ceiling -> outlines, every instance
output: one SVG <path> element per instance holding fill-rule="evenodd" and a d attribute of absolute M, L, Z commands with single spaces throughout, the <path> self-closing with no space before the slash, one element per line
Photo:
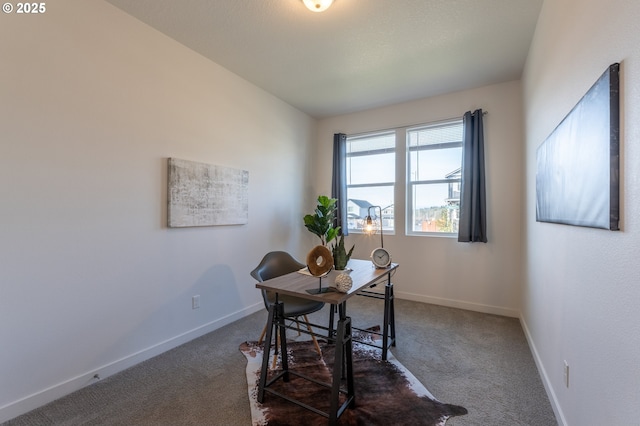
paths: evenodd
<path fill-rule="evenodd" d="M 106 0 L 129 14 L 315 118 L 322 118 L 497 83 L 520 79 L 543 0 L 336 0 L 326 12 L 318 13 L 308 11 L 301 0 Z"/>

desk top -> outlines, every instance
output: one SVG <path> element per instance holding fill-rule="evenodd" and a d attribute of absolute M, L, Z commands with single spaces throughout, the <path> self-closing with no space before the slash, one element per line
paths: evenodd
<path fill-rule="evenodd" d="M 313 294 L 306 291 L 320 288 L 319 278 L 298 272 L 294 272 L 265 281 L 257 283 L 256 287 L 281 294 L 285 294 L 302 298 L 319 301 L 332 304 L 339 304 L 344 302 L 359 291 L 382 279 L 383 277 L 397 269 L 398 264 L 392 264 L 388 267 L 383 269 L 375 268 L 371 261 L 367 260 L 351 259 L 346 266 L 353 270 L 350 274 L 353 281 L 352 288 L 346 293 L 342 293 L 332 289 L 324 293 Z M 326 277 L 323 277 L 321 283 L 322 287 L 334 287 L 335 278 L 343 271 L 332 270 Z"/>

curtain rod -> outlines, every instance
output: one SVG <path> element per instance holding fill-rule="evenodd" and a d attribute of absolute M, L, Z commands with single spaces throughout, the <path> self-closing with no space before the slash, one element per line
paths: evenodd
<path fill-rule="evenodd" d="M 373 133 L 385 132 L 405 128 L 434 125 L 460 119 L 463 117 L 456 117 L 454 118 L 442 119 L 437 121 L 425 123 L 409 124 L 395 126 L 395 127 L 379 129 L 371 130 L 363 132 L 348 134 L 348 136 L 354 136 L 365 135 Z M 489 113 L 487 111 L 483 111 L 483 116 L 485 116 Z"/>

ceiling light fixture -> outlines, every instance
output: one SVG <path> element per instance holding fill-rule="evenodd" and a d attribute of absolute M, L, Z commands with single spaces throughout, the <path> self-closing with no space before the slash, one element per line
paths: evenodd
<path fill-rule="evenodd" d="M 333 0 L 303 0 L 304 3 L 306 7 L 310 10 L 314 12 L 320 12 L 324 11 L 330 7 L 333 2 Z"/>

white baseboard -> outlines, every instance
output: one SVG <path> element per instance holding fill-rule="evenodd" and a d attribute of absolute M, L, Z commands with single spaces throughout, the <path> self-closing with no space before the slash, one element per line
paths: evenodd
<path fill-rule="evenodd" d="M 103 379 L 199 337 L 256 312 L 264 308 L 264 304 L 260 302 L 221 318 L 215 320 L 171 338 L 90 371 L 85 372 L 62 382 L 23 398 L 0 407 L 0 423 L 10 420 L 89 385 L 98 380 Z"/>
<path fill-rule="evenodd" d="M 541 360 L 534 341 L 533 340 L 528 328 L 526 322 L 522 316 L 520 316 L 520 321 L 539 373 L 553 410 L 559 425 L 563 426 L 567 425 L 563 412 L 550 381 L 547 373 Z"/>
<path fill-rule="evenodd" d="M 519 318 L 522 327 L 530 349 L 546 392 L 559 425 L 562 426 L 568 426 L 560 405 L 552 386 L 547 373 L 541 361 L 540 357 L 525 320 L 517 310 L 499 307 L 442 298 L 432 297 L 402 292 L 398 292 L 394 291 L 394 296 L 403 299 L 457 308 L 479 312 Z"/>
<path fill-rule="evenodd" d="M 394 297 L 409 300 L 432 304 L 456 308 L 478 312 L 518 318 L 520 317 L 520 313 L 518 310 L 496 306 L 475 303 L 451 299 L 427 296 L 404 292 L 394 291 Z"/>

